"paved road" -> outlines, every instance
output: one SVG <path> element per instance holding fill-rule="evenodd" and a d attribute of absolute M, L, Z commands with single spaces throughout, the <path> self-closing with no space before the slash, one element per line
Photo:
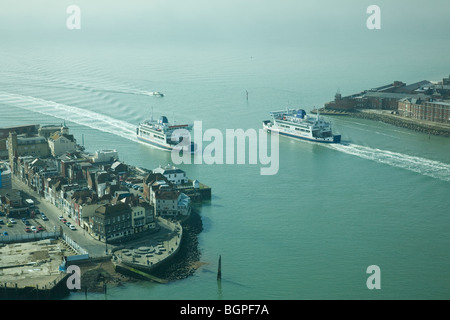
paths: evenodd
<path fill-rule="evenodd" d="M 37 193 L 32 190 L 24 183 L 20 181 L 15 177 L 13 179 L 13 187 L 19 189 L 28 194 L 35 202 L 35 206 L 48 217 L 49 221 L 44 221 L 39 217 L 35 218 L 36 222 L 44 226 L 47 231 L 56 231 L 61 228 L 63 232 L 83 248 L 89 252 L 90 257 L 96 257 L 105 256 L 106 245 L 105 244 L 94 239 L 84 230 L 77 226 L 73 220 L 71 219 L 55 206 L 43 198 L 39 197 Z M 62 216 L 76 226 L 77 230 L 72 230 L 59 220 L 58 216 Z M 108 245 L 108 250 L 112 249 L 111 245 Z M 20 220 L 17 224 L 23 224 Z"/>
<path fill-rule="evenodd" d="M 21 190 L 29 195 L 35 202 L 35 206 L 48 217 L 49 221 L 44 221 L 39 217 L 35 219 L 40 224 L 44 226 L 46 230 L 51 232 L 60 229 L 69 237 L 84 249 L 88 251 L 90 257 L 105 257 L 107 248 L 109 255 L 115 246 L 101 242 L 95 239 L 83 229 L 76 224 L 74 220 L 63 214 L 63 212 L 54 205 L 42 198 L 35 192 L 29 188 L 26 184 L 13 177 L 13 187 Z M 153 234 L 151 238 L 145 237 L 128 242 L 128 247 L 133 247 L 146 242 L 150 245 L 153 240 L 164 239 L 163 244 L 167 251 L 167 256 L 178 248 L 180 242 L 178 233 L 171 230 L 176 227 L 163 226 L 159 223 L 158 223 L 161 227 L 159 231 Z M 59 220 L 59 216 L 62 216 L 72 224 L 76 226 L 77 230 L 72 230 Z M 166 257 L 163 254 L 159 259 L 160 260 Z M 17 224 L 23 224 L 21 221 Z"/>

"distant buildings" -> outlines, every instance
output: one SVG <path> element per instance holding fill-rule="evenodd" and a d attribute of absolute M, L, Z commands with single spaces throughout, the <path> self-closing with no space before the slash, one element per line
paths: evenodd
<path fill-rule="evenodd" d="M 144 181 L 143 192 L 145 198 L 150 204 L 154 206 L 155 216 L 171 217 L 180 216 L 186 216 L 190 214 L 190 198 L 185 193 L 181 192 L 178 188 L 181 184 L 185 184 L 189 181 L 184 171 L 175 167 L 170 166 L 162 167 L 161 166 L 153 170 L 153 173 L 149 174 Z"/>
<path fill-rule="evenodd" d="M 334 100 L 325 104 L 325 109 L 334 110 L 343 110 L 350 111 L 358 109 L 378 109 L 389 110 L 402 116 L 422 120 L 444 123 L 450 123 L 450 77 L 438 82 L 431 82 L 426 80 L 408 85 L 400 81 L 396 81 L 391 84 L 368 90 L 359 93 L 344 97 L 339 93 L 336 94 Z"/>

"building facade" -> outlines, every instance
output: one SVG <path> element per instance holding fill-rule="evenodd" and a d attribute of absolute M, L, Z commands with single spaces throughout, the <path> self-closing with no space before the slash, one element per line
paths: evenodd
<path fill-rule="evenodd" d="M 402 100 L 398 102 L 398 114 L 404 117 L 435 122 L 444 123 L 450 123 L 450 101 L 446 102 L 440 101 L 424 101 L 416 99 L 407 98 Z"/>
<path fill-rule="evenodd" d="M 23 199 L 22 194 L 20 190 L 12 189 L 0 189 L 0 210 L 9 218 L 28 217 L 30 213 L 29 208 L 27 204 Z"/>
<path fill-rule="evenodd" d="M 133 233 L 131 217 L 131 210 L 130 206 L 119 202 L 115 205 L 107 204 L 101 206 L 95 210 L 94 214 L 90 217 L 89 224 L 90 229 L 89 232 L 100 241 L 116 241 Z"/>

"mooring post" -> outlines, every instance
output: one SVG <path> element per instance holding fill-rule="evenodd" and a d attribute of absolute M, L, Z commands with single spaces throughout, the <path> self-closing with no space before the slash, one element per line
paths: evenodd
<path fill-rule="evenodd" d="M 221 279 L 221 255 L 219 255 L 218 270 L 217 276 L 217 280 L 220 281 Z"/>

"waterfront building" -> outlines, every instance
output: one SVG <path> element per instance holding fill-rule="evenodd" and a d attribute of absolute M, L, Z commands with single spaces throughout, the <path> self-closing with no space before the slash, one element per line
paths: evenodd
<path fill-rule="evenodd" d="M 59 156 L 64 154 L 67 152 L 75 152 L 77 149 L 77 145 L 73 135 L 70 135 L 66 133 L 58 132 L 54 132 L 48 139 L 48 143 L 50 150 L 51 153 L 53 157 Z"/>
<path fill-rule="evenodd" d="M 113 241 L 118 240 L 132 234 L 133 231 L 131 223 L 131 209 L 129 205 L 119 202 L 114 205 L 108 204 L 103 205 L 96 209 L 94 213 L 89 220 L 89 232 L 100 241 Z"/>
<path fill-rule="evenodd" d="M 41 125 L 22 125 L 20 126 L 15 126 L 3 128 L 0 128 L 0 139 L 4 139 L 8 138 L 9 134 L 13 132 L 19 134 L 36 135 L 40 126 Z"/>
<path fill-rule="evenodd" d="M 113 163 L 119 159 L 118 152 L 115 150 L 97 150 L 93 156 L 91 158 L 91 162 L 94 163 Z"/>
<path fill-rule="evenodd" d="M 134 233 L 138 233 L 143 231 L 148 227 L 148 223 L 153 221 L 148 221 L 146 220 L 150 217 L 147 217 L 145 207 L 141 206 L 135 206 L 131 207 L 132 212 L 131 213 L 132 226 L 133 230 Z"/>
<path fill-rule="evenodd" d="M 50 137 L 56 133 L 67 135 L 69 134 L 69 128 L 64 125 L 60 124 L 62 125 L 50 125 L 40 126 L 37 131 L 38 135 L 45 138 L 45 139 L 49 139 Z"/>
<path fill-rule="evenodd" d="M 116 173 L 120 175 L 120 174 L 124 174 L 124 173 L 128 172 L 128 166 L 125 164 L 119 161 L 115 161 L 111 166 L 111 170 Z"/>
<path fill-rule="evenodd" d="M 359 93 L 344 97 L 338 92 L 335 96 L 335 100 L 325 104 L 325 109 L 332 110 L 337 110 L 354 111 L 358 109 L 370 109 L 391 110 L 392 112 L 404 117 L 434 122 L 449 123 L 450 119 L 448 112 L 450 100 L 445 100 L 450 98 L 450 76 L 438 82 L 433 82 L 426 80 L 421 81 L 408 85 L 400 81 L 396 81 L 391 84 L 368 90 Z"/>
<path fill-rule="evenodd" d="M 186 216 L 190 214 L 191 207 L 190 206 L 190 198 L 185 194 L 179 191 L 169 190 L 157 190 L 155 193 L 155 206 L 154 204 L 155 212 L 155 216 L 169 217 L 174 217 L 179 215 Z"/>
<path fill-rule="evenodd" d="M 152 171 L 154 172 L 152 173 L 157 173 L 161 174 L 165 177 L 172 183 L 176 185 L 187 183 L 188 183 L 188 179 L 185 172 L 182 170 L 174 166 L 172 166 L 168 164 L 168 165 L 164 167 L 160 166 Z"/>
<path fill-rule="evenodd" d="M 435 122 L 446 123 L 450 123 L 450 101 L 424 101 L 420 99 L 412 98 L 406 98 L 398 101 L 398 111 L 399 115 L 410 118 Z"/>

